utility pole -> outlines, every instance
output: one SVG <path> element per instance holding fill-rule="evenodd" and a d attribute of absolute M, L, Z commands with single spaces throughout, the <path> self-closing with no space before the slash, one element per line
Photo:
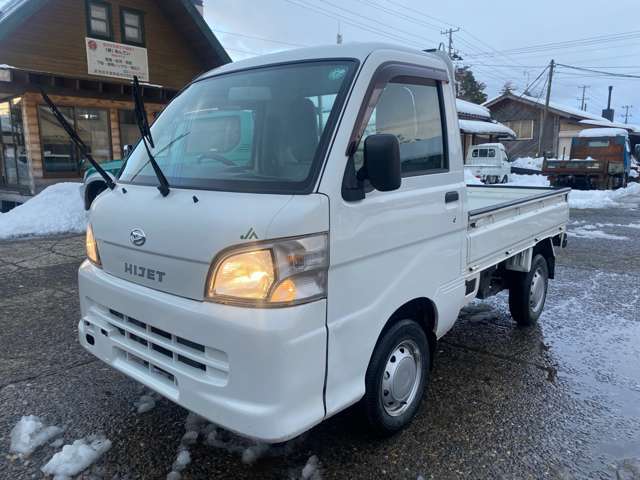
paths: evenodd
<path fill-rule="evenodd" d="M 538 152 L 538 156 L 541 156 L 543 147 L 543 142 L 550 101 L 553 76 L 555 66 L 555 62 L 552 58 L 549 65 L 549 73 L 548 82 L 545 105 L 542 122 L 540 126 L 539 137 Z"/>
<path fill-rule="evenodd" d="M 443 35 L 448 35 L 448 54 L 449 58 L 453 60 L 454 56 L 458 56 L 456 52 L 454 52 L 453 45 L 453 33 L 457 33 L 460 29 L 459 27 L 455 29 L 451 28 L 440 32 L 442 36 Z"/>
<path fill-rule="evenodd" d="M 343 37 L 341 31 L 341 25 L 339 21 L 338 22 L 338 29 L 336 39 L 336 43 L 339 45 L 341 45 L 343 40 Z"/>
<path fill-rule="evenodd" d="M 630 112 L 628 111 L 634 107 L 631 105 L 625 105 L 621 107 L 621 108 L 625 110 L 625 113 L 621 115 L 624 116 L 625 120 L 624 124 L 628 124 L 628 121 L 631 116 L 632 118 L 632 114 L 628 113 Z"/>
<path fill-rule="evenodd" d="M 590 86 L 586 85 L 585 85 L 577 87 L 582 89 L 582 95 L 581 99 L 580 108 L 582 111 L 586 111 L 587 106 L 585 102 L 588 98 L 586 96 L 586 89 L 590 88 Z"/>

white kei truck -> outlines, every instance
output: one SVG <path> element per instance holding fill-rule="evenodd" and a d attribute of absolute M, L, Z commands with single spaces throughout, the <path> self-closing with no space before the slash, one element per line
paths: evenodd
<path fill-rule="evenodd" d="M 176 403 L 239 435 L 269 443 L 287 441 L 357 402 L 375 433 L 391 435 L 410 423 L 424 397 L 439 338 L 450 330 L 464 304 L 508 288 L 511 316 L 521 325 L 535 324 L 545 304 L 548 280 L 554 277 L 556 248 L 565 247 L 569 189 L 466 186 L 451 64 L 438 52 L 423 52 L 382 44 L 352 44 L 281 52 L 225 65 L 198 77 L 168 105 L 150 129 L 154 141 L 142 140 L 133 150 L 114 185 L 99 195 L 91 206 L 86 241 L 88 259 L 79 268 L 80 315 L 79 338 L 83 347 L 107 364 Z M 248 135 L 250 139 L 242 156 L 233 148 Z M 244 115 L 219 115 L 237 110 Z"/>
<path fill-rule="evenodd" d="M 465 169 L 473 176 L 479 179 L 484 183 L 488 184 L 507 183 L 511 170 L 511 166 L 504 145 L 499 143 L 487 143 L 475 145 L 470 148 L 467 157 L 465 164 Z"/>

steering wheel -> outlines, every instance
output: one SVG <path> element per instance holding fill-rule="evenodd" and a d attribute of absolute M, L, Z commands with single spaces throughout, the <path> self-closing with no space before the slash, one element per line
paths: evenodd
<path fill-rule="evenodd" d="M 203 163 L 203 160 L 208 159 L 218 161 L 223 164 L 229 166 L 235 166 L 235 163 L 229 160 L 224 156 L 218 153 L 214 152 L 206 152 L 208 153 L 203 153 L 199 155 L 196 159 L 197 163 Z"/>

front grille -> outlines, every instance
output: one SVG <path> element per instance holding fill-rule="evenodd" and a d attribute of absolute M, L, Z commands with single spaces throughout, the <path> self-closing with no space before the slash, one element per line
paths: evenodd
<path fill-rule="evenodd" d="M 150 325 L 142 320 L 128 316 L 116 310 L 109 309 L 109 324 L 113 328 L 110 338 L 119 345 L 119 354 L 130 363 L 147 370 L 150 374 L 159 375 L 170 382 L 175 383 L 175 376 L 167 370 L 173 369 L 196 376 L 216 384 L 225 384 L 229 373 L 229 366 L 227 356 L 224 352 L 176 335 L 172 333 Z"/>

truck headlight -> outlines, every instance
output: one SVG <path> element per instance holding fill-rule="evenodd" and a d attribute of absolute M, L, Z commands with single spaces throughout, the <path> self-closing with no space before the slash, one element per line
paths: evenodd
<path fill-rule="evenodd" d="M 88 259 L 95 265 L 101 267 L 101 262 L 97 244 L 96 240 L 95 240 L 91 224 L 87 225 L 85 244 L 86 246 L 86 254 Z"/>
<path fill-rule="evenodd" d="M 326 296 L 328 260 L 328 237 L 324 233 L 259 243 L 245 247 L 234 248 L 222 254 L 214 261 L 207 280 L 205 298 L 215 302 L 247 306 L 278 307 L 310 302 Z"/>

